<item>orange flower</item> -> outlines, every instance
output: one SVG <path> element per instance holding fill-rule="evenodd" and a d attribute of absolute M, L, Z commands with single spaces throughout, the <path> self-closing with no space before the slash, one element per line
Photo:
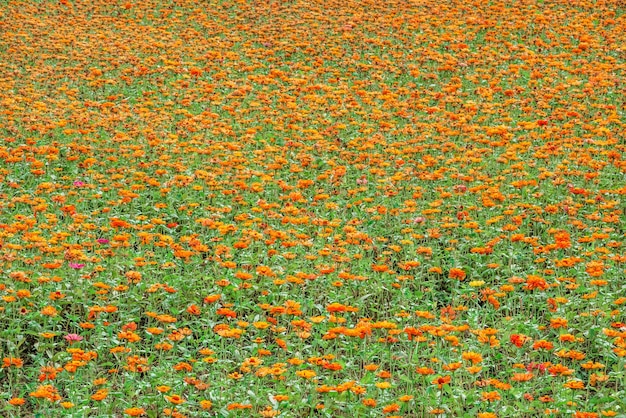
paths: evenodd
<path fill-rule="evenodd" d="M 454 371 L 462 367 L 462 363 L 460 362 L 455 362 L 453 363 L 447 364 L 442 366 L 442 369 L 446 371 Z"/>
<path fill-rule="evenodd" d="M 535 376 L 531 373 L 515 373 L 511 378 L 512 381 L 521 382 L 532 380 Z"/>
<path fill-rule="evenodd" d="M 563 318 L 553 318 L 551 319 L 550 320 L 550 327 L 555 329 L 562 328 L 567 328 L 568 324 L 567 320 Z"/>
<path fill-rule="evenodd" d="M 112 218 L 110 221 L 110 223 L 111 227 L 116 228 L 129 228 L 132 226 L 128 222 L 121 220 L 117 218 Z"/>
<path fill-rule="evenodd" d="M 192 365 L 188 363 L 184 362 L 181 362 L 173 366 L 173 368 L 177 371 L 184 371 L 191 372 L 193 369 Z"/>
<path fill-rule="evenodd" d="M 384 414 L 388 414 L 394 412 L 396 412 L 400 410 L 400 406 L 398 404 L 394 403 L 391 404 L 386 406 L 382 409 L 382 411 Z"/>
<path fill-rule="evenodd" d="M 51 306 L 46 306 L 41 310 L 41 314 L 47 316 L 53 317 L 58 315 L 58 313 L 57 309 Z"/>
<path fill-rule="evenodd" d="M 571 389 L 584 389 L 585 387 L 585 385 L 583 381 L 579 380 L 570 380 L 563 385 L 563 387 Z"/>
<path fill-rule="evenodd" d="M 175 395 L 167 396 L 166 394 L 165 398 L 167 401 L 176 405 L 179 405 L 185 402 L 184 398 L 183 398 L 179 395 Z"/>
<path fill-rule="evenodd" d="M 372 270 L 375 272 L 385 272 L 389 270 L 389 267 L 386 265 L 372 265 Z"/>
<path fill-rule="evenodd" d="M 570 234 L 566 231 L 561 231 L 555 234 L 555 236 L 556 244 L 557 248 L 563 249 L 570 248 L 571 246 L 571 241 Z"/>
<path fill-rule="evenodd" d="M 58 390 L 54 386 L 50 385 L 41 385 L 33 392 L 29 394 L 31 397 L 37 398 L 41 398 L 46 399 L 52 402 L 55 402 L 61 399 L 61 397 L 58 393 Z"/>
<path fill-rule="evenodd" d="M 548 283 L 541 277 L 533 275 L 529 275 L 526 281 L 526 285 L 523 289 L 530 290 L 536 290 L 534 289 L 545 290 L 549 288 L 549 287 Z"/>
<path fill-rule="evenodd" d="M 302 371 L 297 371 L 296 374 L 298 376 L 306 379 L 310 379 L 316 376 L 316 373 L 312 370 L 300 370 Z"/>
<path fill-rule="evenodd" d="M 101 389 L 97 391 L 96 392 L 96 393 L 91 396 L 91 399 L 95 401 L 101 401 L 105 399 L 108 395 L 108 390 L 106 389 Z"/>
<path fill-rule="evenodd" d="M 566 376 L 570 375 L 574 373 L 574 370 L 570 369 L 567 367 L 561 364 L 556 364 L 558 365 L 550 366 L 548 369 L 549 373 L 553 375 L 557 375 Z"/>
<path fill-rule="evenodd" d="M 526 342 L 530 340 L 530 338 L 522 334 L 512 334 L 510 338 L 510 340 L 514 345 L 518 347 L 522 347 Z"/>
<path fill-rule="evenodd" d="M 439 389 L 442 389 L 444 385 L 449 384 L 451 380 L 451 377 L 449 376 L 440 376 L 442 377 L 438 377 L 432 381 L 432 384 L 437 385 Z"/>
<path fill-rule="evenodd" d="M 227 406 L 227 410 L 235 410 L 240 409 L 238 410 L 252 409 L 252 405 L 248 404 L 232 403 L 228 405 Z"/>
<path fill-rule="evenodd" d="M 213 294 L 215 295 L 210 295 L 205 297 L 204 300 L 205 303 L 214 303 L 218 301 L 221 297 L 221 294 Z"/>
<path fill-rule="evenodd" d="M 363 366 L 365 370 L 372 372 L 377 370 L 379 366 L 375 364 L 368 364 Z"/>
<path fill-rule="evenodd" d="M 594 277 L 598 277 L 603 275 L 605 266 L 604 265 L 601 261 L 592 261 L 586 264 L 586 271 L 590 276 Z"/>
<path fill-rule="evenodd" d="M 377 403 L 375 399 L 370 398 L 366 398 L 361 401 L 364 406 L 373 408 L 374 407 L 378 404 Z"/>
<path fill-rule="evenodd" d="M 12 366 L 17 368 L 21 368 L 23 366 L 23 362 L 24 361 L 19 358 L 10 357 L 6 358 L 7 357 L 3 358 L 3 362 L 2 366 L 3 368 L 7 368 Z"/>
<path fill-rule="evenodd" d="M 551 342 L 544 340 L 537 340 L 533 345 L 533 349 L 538 350 L 540 349 L 551 350 L 553 349 L 553 345 Z"/>
<path fill-rule="evenodd" d="M 128 416 L 136 417 L 145 415 L 146 413 L 145 409 L 137 407 L 131 407 L 133 408 L 128 408 L 124 410 L 125 414 L 130 415 Z"/>
<path fill-rule="evenodd" d="M 449 272 L 449 278 L 453 279 L 457 279 L 461 281 L 462 281 L 466 278 L 466 274 L 464 270 L 457 268 L 451 268 Z"/>
<path fill-rule="evenodd" d="M 140 282 L 142 278 L 142 274 L 140 272 L 134 271 L 129 271 L 125 273 L 125 277 L 126 277 L 129 283 L 133 283 L 135 284 Z"/>
<path fill-rule="evenodd" d="M 192 304 L 187 308 L 187 312 L 192 315 L 197 316 L 201 314 L 202 313 L 200 308 L 194 304 Z"/>
<path fill-rule="evenodd" d="M 8 402 L 10 405 L 15 406 L 21 406 L 25 404 L 25 399 L 21 398 L 11 398 Z"/>
<path fill-rule="evenodd" d="M 252 274 L 245 272 L 239 271 L 241 272 L 236 272 L 234 276 L 239 279 L 242 280 L 249 280 L 253 278 L 254 277 Z"/>
<path fill-rule="evenodd" d="M 491 391 L 493 392 L 482 392 L 482 399 L 489 402 L 493 402 L 501 399 L 501 398 L 500 394 L 496 391 Z"/>
<path fill-rule="evenodd" d="M 338 312 L 345 312 L 346 310 L 346 306 L 339 303 L 332 303 L 326 307 L 326 310 L 331 313 Z"/>
<path fill-rule="evenodd" d="M 474 352 L 466 352 L 462 353 L 462 359 L 467 361 L 471 361 L 473 365 L 482 362 L 483 358 L 481 354 Z"/>

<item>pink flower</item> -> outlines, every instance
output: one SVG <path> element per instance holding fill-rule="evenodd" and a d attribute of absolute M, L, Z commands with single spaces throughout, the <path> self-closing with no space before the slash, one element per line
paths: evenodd
<path fill-rule="evenodd" d="M 76 187 L 80 187 L 85 185 L 87 183 L 80 181 L 76 180 L 78 181 L 74 181 L 73 184 Z"/>
<path fill-rule="evenodd" d="M 84 264 L 74 263 L 70 262 L 69 265 L 70 268 L 75 269 L 80 269 L 84 267 L 86 265 Z"/>
<path fill-rule="evenodd" d="M 97 241 L 99 244 L 105 244 L 109 243 L 109 240 L 108 239 L 101 238 L 97 239 Z"/>
<path fill-rule="evenodd" d="M 75 342 L 79 342 L 83 340 L 83 337 L 77 334 L 67 334 L 64 338 L 71 344 Z"/>

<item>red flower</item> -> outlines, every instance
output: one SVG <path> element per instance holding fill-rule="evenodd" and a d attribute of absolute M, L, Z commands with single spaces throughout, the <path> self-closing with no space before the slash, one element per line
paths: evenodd
<path fill-rule="evenodd" d="M 530 338 L 522 334 L 512 334 L 510 337 L 511 344 L 512 343 L 518 347 L 522 347 Z"/>

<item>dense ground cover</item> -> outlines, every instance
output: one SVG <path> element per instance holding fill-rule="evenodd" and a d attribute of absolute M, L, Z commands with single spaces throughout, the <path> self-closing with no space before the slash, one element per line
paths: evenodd
<path fill-rule="evenodd" d="M 624 237 L 626 179 L 625 98 L 626 15 L 621 1 L 221 1 L 60 1 L 3 1 L 0 13 L 0 416 L 317 416 L 322 417 L 419 416 L 626 416 L 626 297 Z"/>

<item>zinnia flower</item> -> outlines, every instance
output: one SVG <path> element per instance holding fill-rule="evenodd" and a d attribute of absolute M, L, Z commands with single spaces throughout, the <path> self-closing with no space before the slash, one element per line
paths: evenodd
<path fill-rule="evenodd" d="M 444 385 L 449 384 L 451 380 L 451 377 L 449 376 L 440 376 L 442 377 L 438 377 L 432 381 L 433 384 L 438 386 L 439 389 L 442 389 Z"/>
<path fill-rule="evenodd" d="M 20 406 L 25 404 L 25 399 L 21 398 L 13 398 L 9 400 L 8 403 L 13 406 Z"/>
<path fill-rule="evenodd" d="M 73 334 L 67 334 L 64 338 L 71 344 L 75 342 L 79 342 L 83 340 L 83 337 L 77 334 Z"/>
<path fill-rule="evenodd" d="M 145 415 L 145 411 L 143 408 L 135 407 L 131 407 L 133 408 L 128 408 L 124 410 L 125 414 L 135 417 Z"/>
<path fill-rule="evenodd" d="M 86 264 L 75 263 L 71 262 L 67 264 L 69 265 L 69 267 L 73 269 L 80 269 L 86 266 L 84 265 Z"/>
<path fill-rule="evenodd" d="M 170 402 L 177 405 L 184 403 L 186 401 L 179 395 L 174 395 L 170 396 L 165 396 L 165 399 Z"/>

